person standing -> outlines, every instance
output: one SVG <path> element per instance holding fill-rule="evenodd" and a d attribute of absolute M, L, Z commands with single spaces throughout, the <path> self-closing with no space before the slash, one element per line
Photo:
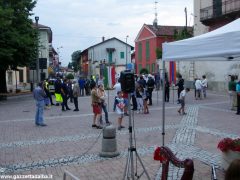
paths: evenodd
<path fill-rule="evenodd" d="M 67 84 L 69 95 L 68 94 L 68 99 L 70 99 L 70 102 L 73 103 L 73 86 L 71 80 L 69 79 Z"/>
<path fill-rule="evenodd" d="M 147 104 L 151 106 L 152 104 L 152 94 L 154 87 L 155 82 L 151 74 L 149 74 L 148 77 L 147 85 L 147 89 L 149 96 L 148 100 L 149 98 L 149 104 Z"/>
<path fill-rule="evenodd" d="M 240 115 L 240 79 L 236 85 L 237 101 L 237 113 L 235 114 Z"/>
<path fill-rule="evenodd" d="M 101 107 L 105 114 L 105 119 L 106 125 L 110 125 L 110 123 L 108 119 L 107 105 L 106 100 L 106 96 L 107 96 L 104 89 L 103 84 L 99 84 L 101 85 L 98 85 L 98 90 L 97 88 L 98 96 L 100 96 L 100 99 Z M 103 124 L 102 118 L 102 114 L 100 118 L 100 123 Z"/>
<path fill-rule="evenodd" d="M 120 90 L 117 94 L 118 95 L 115 100 L 116 107 L 116 111 L 119 116 L 117 121 L 118 125 L 118 130 L 122 130 L 120 129 L 124 128 L 126 127 L 122 126 L 122 122 L 124 115 L 124 110 L 125 106 L 124 101 L 123 94 Z"/>
<path fill-rule="evenodd" d="M 62 105 L 62 111 L 70 110 L 71 110 L 68 106 L 67 102 L 69 93 L 69 90 L 67 84 L 67 79 L 64 79 L 62 84 L 61 85 L 61 94 L 63 101 L 61 105 Z M 66 110 L 65 109 L 66 107 Z"/>
<path fill-rule="evenodd" d="M 182 92 L 181 90 L 180 97 L 180 102 L 181 106 L 178 111 L 178 112 L 180 115 L 182 111 L 182 115 L 186 115 L 187 113 L 185 111 L 185 99 L 186 95 L 190 90 L 191 89 L 188 88 L 184 89 Z"/>
<path fill-rule="evenodd" d="M 55 81 L 54 85 L 55 91 L 56 105 L 56 106 L 60 106 L 58 105 L 63 102 L 63 100 L 61 94 L 61 80 L 59 78 Z"/>
<path fill-rule="evenodd" d="M 84 78 L 80 77 L 79 81 L 78 81 L 80 89 L 80 95 L 83 96 L 84 96 L 84 92 L 85 82 Z"/>
<path fill-rule="evenodd" d="M 228 91 L 230 99 L 230 106 L 231 110 L 234 110 L 235 106 L 236 106 L 235 99 L 237 99 L 236 90 L 236 85 L 235 78 L 234 76 L 230 76 L 230 80 L 228 84 Z"/>
<path fill-rule="evenodd" d="M 100 102 L 100 97 L 97 92 L 97 88 L 96 83 L 92 85 L 91 98 L 92 102 L 92 106 L 94 115 L 93 118 L 93 122 L 92 126 L 93 128 L 102 129 L 102 127 L 100 125 L 100 117 L 102 113 L 102 109 L 100 104 L 101 100 Z"/>
<path fill-rule="evenodd" d="M 195 83 L 196 95 L 196 100 L 201 99 L 201 96 L 202 88 L 202 86 L 203 88 L 202 83 L 201 81 L 198 77 Z"/>
<path fill-rule="evenodd" d="M 44 99 L 46 96 L 45 91 L 44 93 L 44 89 L 43 85 L 44 86 L 42 82 L 40 82 L 36 88 L 35 88 L 33 92 L 33 96 L 36 102 L 36 107 L 35 122 L 36 126 L 46 126 L 46 124 L 44 124 L 43 114 L 44 110 L 44 104 L 45 106 Z"/>
<path fill-rule="evenodd" d="M 184 78 L 183 80 L 182 75 L 180 75 L 178 76 L 179 80 L 178 78 L 178 83 L 175 85 L 178 86 L 178 91 L 177 89 L 178 96 L 178 103 L 180 103 L 180 99 L 179 98 L 180 98 L 180 94 L 183 89 L 184 91 Z"/>
<path fill-rule="evenodd" d="M 207 85 L 207 80 L 205 75 L 202 76 L 202 82 L 201 80 L 202 85 L 203 97 L 206 98 L 206 92 L 208 84 Z"/>
<path fill-rule="evenodd" d="M 114 90 L 115 88 L 115 100 L 118 96 L 118 92 L 122 91 L 121 90 L 121 86 L 120 79 L 118 79 L 118 81 L 113 87 Z M 115 113 L 116 108 L 116 104 L 114 103 L 117 101 L 114 100 L 113 110 Z"/>
<path fill-rule="evenodd" d="M 167 77 L 165 79 L 165 102 L 169 102 L 170 88 L 170 84 Z"/>
<path fill-rule="evenodd" d="M 80 95 L 80 91 L 79 84 L 75 81 L 73 81 L 73 98 L 75 109 L 72 111 L 79 111 L 78 104 L 78 98 Z"/>

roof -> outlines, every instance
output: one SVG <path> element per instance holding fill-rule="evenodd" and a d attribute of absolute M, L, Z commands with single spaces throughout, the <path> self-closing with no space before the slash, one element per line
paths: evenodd
<path fill-rule="evenodd" d="M 116 40 L 131 47 L 131 51 L 132 49 L 133 51 L 134 47 L 128 44 L 123 41 L 120 40 L 115 37 L 108 39 L 103 41 L 99 43 L 94 45 L 87 48 L 88 49 L 92 48 L 105 43 L 109 41 Z M 86 50 L 86 49 L 85 48 L 85 50 Z"/>
<path fill-rule="evenodd" d="M 52 31 L 50 27 L 40 24 L 38 24 L 38 29 L 43 30 L 47 30 L 49 38 L 49 43 L 52 43 Z M 36 28 L 36 23 L 33 23 L 33 27 Z"/>
<path fill-rule="evenodd" d="M 157 36 L 172 36 L 174 35 L 174 31 L 177 30 L 178 32 L 183 30 L 186 27 L 184 26 L 163 26 L 159 25 L 156 27 L 153 25 L 145 25 Z M 193 30 L 193 28 L 188 26 L 187 29 L 190 32 L 194 31 Z"/>

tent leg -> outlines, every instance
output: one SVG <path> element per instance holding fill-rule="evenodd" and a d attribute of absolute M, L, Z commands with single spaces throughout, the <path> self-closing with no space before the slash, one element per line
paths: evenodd
<path fill-rule="evenodd" d="M 165 142 L 165 61 L 162 60 L 163 72 L 163 83 L 162 98 L 162 146 L 164 146 Z"/>

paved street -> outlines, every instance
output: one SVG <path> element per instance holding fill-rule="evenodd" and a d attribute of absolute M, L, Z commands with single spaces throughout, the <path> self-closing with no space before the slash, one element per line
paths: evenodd
<path fill-rule="evenodd" d="M 47 127 L 36 127 L 34 123 L 35 105 L 33 98 L 29 95 L 12 97 L 7 101 L 0 101 L 0 172 L 2 175 L 39 174 L 52 175 L 54 179 L 63 179 L 63 171 L 67 170 L 82 180 L 109 180 L 122 179 L 126 162 L 127 154 L 127 150 L 129 143 L 129 134 L 127 128 L 117 132 L 117 144 L 120 155 L 114 158 L 104 158 L 100 157 L 102 135 L 101 130 L 92 128 L 92 110 L 90 104 L 90 97 L 79 97 L 79 112 L 73 112 L 73 103 L 69 103 L 71 111 L 62 112 L 60 107 L 54 106 L 49 110 L 45 110 L 44 114 Z M 216 165 L 218 179 L 223 179 L 224 176 L 221 165 L 221 152 L 217 148 L 218 142 L 224 137 L 230 137 L 234 138 L 239 137 L 240 131 L 240 117 L 230 110 L 228 98 L 227 94 L 222 93 L 208 92 L 208 99 L 200 100 L 194 100 L 192 90 L 188 95 L 186 102 L 187 108 L 187 115 L 183 116 L 178 114 L 177 109 L 180 106 L 170 98 L 170 102 L 166 104 L 166 131 L 165 142 L 167 146 L 171 148 L 179 159 L 192 158 L 195 166 L 194 179 L 198 180 L 205 179 L 211 179 L 211 164 Z M 136 144 L 137 150 L 151 178 L 158 180 L 161 176 L 161 166 L 159 162 L 153 160 L 153 154 L 155 147 L 162 145 L 162 103 L 161 92 L 157 93 L 156 90 L 153 95 L 153 106 L 150 106 L 150 114 L 134 114 L 134 126 L 136 137 Z M 110 121 L 115 125 L 118 116 L 112 110 L 114 93 L 110 91 L 110 106 L 109 111 Z M 171 166 L 169 174 L 169 179 L 180 179 L 183 171 L 184 170 Z M 124 125 L 128 127 L 128 117 L 124 117 Z M 142 168 L 138 164 L 137 169 L 138 174 L 141 174 Z M 144 174 L 141 179 L 147 179 Z"/>

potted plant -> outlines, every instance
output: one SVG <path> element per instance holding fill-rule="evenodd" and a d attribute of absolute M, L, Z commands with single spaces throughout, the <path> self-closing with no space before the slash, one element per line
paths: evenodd
<path fill-rule="evenodd" d="M 240 159 L 240 138 L 234 139 L 228 138 L 224 138 L 219 142 L 217 147 L 222 151 L 222 167 L 226 170 L 232 161 L 236 159 Z"/>

